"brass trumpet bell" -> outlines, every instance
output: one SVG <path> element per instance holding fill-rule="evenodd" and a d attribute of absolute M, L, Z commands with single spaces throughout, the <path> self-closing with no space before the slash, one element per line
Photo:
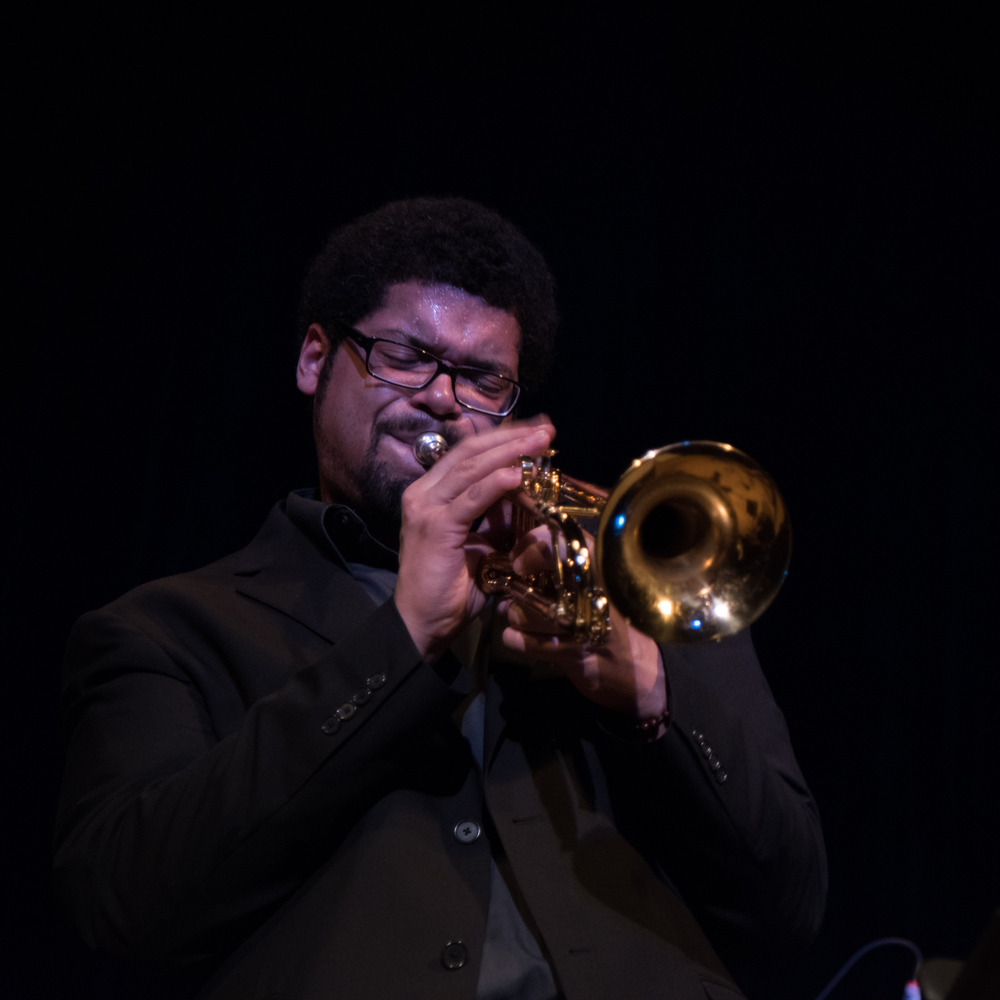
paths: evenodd
<path fill-rule="evenodd" d="M 605 501 L 596 537 L 595 565 L 612 604 L 636 628 L 660 642 L 679 644 L 699 643 L 738 632 L 757 619 L 772 602 L 784 580 L 791 553 L 791 526 L 786 507 L 772 478 L 749 456 L 728 444 L 692 440 L 652 451 L 633 462 Z"/>

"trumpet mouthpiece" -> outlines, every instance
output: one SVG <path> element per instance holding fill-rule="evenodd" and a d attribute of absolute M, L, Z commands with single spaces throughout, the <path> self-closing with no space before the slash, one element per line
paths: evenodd
<path fill-rule="evenodd" d="M 426 432 L 419 435 L 415 440 L 413 446 L 413 454 L 417 461 L 424 467 L 428 469 L 447 453 L 448 447 L 446 440 L 441 434 L 434 432 Z"/>

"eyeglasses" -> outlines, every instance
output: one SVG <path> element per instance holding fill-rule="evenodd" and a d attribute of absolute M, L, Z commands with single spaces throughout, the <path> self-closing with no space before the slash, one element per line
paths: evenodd
<path fill-rule="evenodd" d="M 460 405 L 473 411 L 499 417 L 508 416 L 513 410 L 522 389 L 518 383 L 494 372 L 478 368 L 452 366 L 423 350 L 409 345 L 386 339 L 369 337 L 347 324 L 337 321 L 340 332 L 353 341 L 365 352 L 367 370 L 373 377 L 392 385 L 418 390 L 427 387 L 443 372 L 450 377 L 455 398 Z"/>

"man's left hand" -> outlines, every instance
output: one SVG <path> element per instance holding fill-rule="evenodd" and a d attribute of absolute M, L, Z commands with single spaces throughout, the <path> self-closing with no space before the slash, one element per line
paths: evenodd
<path fill-rule="evenodd" d="M 640 719 L 660 717 L 668 707 L 664 668 L 658 647 L 652 639 L 634 629 L 612 607 L 610 614 L 611 629 L 604 644 L 597 647 L 577 642 L 556 624 L 531 610 L 508 600 L 500 603 L 499 612 L 507 614 L 508 626 L 502 635 L 505 646 L 531 657 L 549 663 L 570 680 L 584 696 L 598 704 Z M 514 569 L 519 575 L 527 576 L 555 567 L 550 530 L 544 526 L 535 529 L 521 540 L 511 554 Z M 593 539 L 588 536 L 588 543 L 593 553 Z"/>

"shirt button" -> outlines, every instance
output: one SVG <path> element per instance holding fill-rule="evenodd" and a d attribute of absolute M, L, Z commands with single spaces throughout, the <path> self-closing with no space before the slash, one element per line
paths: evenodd
<path fill-rule="evenodd" d="M 459 822 L 454 829 L 454 835 L 457 841 L 464 844 L 470 844 L 476 841 L 480 835 L 481 830 L 478 824 L 470 820 Z"/>
<path fill-rule="evenodd" d="M 321 730 L 325 735 L 333 735 L 338 731 L 340 724 L 340 719 L 335 716 L 331 716 L 322 723 Z"/>
<path fill-rule="evenodd" d="M 353 717 L 357 710 L 356 706 L 349 702 L 343 705 L 337 710 L 336 715 L 341 721 L 346 721 Z"/>
<path fill-rule="evenodd" d="M 371 692 L 378 689 L 385 685 L 387 679 L 385 673 L 379 673 L 367 678 L 366 685 Z"/>
<path fill-rule="evenodd" d="M 441 962 L 445 969 L 452 970 L 456 970 L 461 968 L 466 964 L 468 957 L 466 947 L 460 941 L 451 941 L 443 949 L 441 955 Z"/>

